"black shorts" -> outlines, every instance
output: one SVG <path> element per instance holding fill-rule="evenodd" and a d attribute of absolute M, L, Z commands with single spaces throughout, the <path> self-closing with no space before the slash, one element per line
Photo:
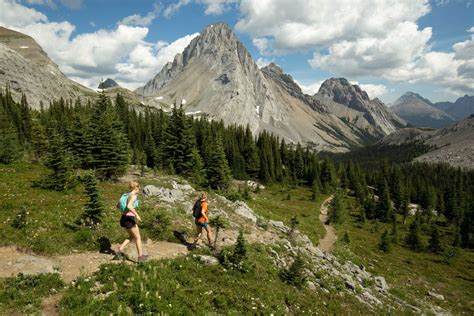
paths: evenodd
<path fill-rule="evenodd" d="M 130 229 L 134 227 L 136 225 L 135 218 L 134 216 L 130 216 L 122 215 L 121 219 L 120 220 L 120 226 L 126 228 L 126 229 Z"/>

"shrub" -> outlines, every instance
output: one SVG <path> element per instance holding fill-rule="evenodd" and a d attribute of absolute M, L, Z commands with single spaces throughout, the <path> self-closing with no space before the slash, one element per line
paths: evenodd
<path fill-rule="evenodd" d="M 391 248 L 391 241 L 387 230 L 385 230 L 381 237 L 379 244 L 379 249 L 385 253 L 390 252 Z"/>
<path fill-rule="evenodd" d="M 21 208 L 21 210 L 17 215 L 12 222 L 11 226 L 16 229 L 21 229 L 26 227 L 28 222 L 28 218 L 29 212 L 27 207 L 23 205 Z"/>
<path fill-rule="evenodd" d="M 298 253 L 298 254 L 293 262 L 288 269 L 285 269 L 280 272 L 280 276 L 283 281 L 287 283 L 295 286 L 299 288 L 303 286 L 306 280 L 306 277 L 304 273 L 305 264 L 300 253 Z"/>
<path fill-rule="evenodd" d="M 221 264 L 226 267 L 237 270 L 244 273 L 249 271 L 250 269 L 249 265 L 247 261 L 247 245 L 242 230 L 240 230 L 239 235 L 232 251 L 227 248 L 222 250 L 219 255 L 218 258 Z"/>

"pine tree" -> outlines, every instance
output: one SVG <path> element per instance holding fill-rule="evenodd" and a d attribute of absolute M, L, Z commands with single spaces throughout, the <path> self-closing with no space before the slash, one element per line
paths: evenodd
<path fill-rule="evenodd" d="M 227 189 L 230 183 L 231 177 L 231 172 L 226 159 L 222 143 L 222 139 L 219 135 L 214 143 L 214 147 L 210 155 L 209 163 L 206 167 L 207 175 L 207 180 L 208 186 L 214 189 L 218 189 L 222 190 Z"/>
<path fill-rule="evenodd" d="M 48 148 L 48 153 L 45 164 L 50 170 L 50 174 L 39 183 L 42 188 L 58 191 L 64 191 L 73 188 L 76 184 L 76 179 L 72 167 L 71 157 L 64 144 L 64 141 L 54 128 L 50 132 L 50 140 Z"/>
<path fill-rule="evenodd" d="M 88 200 L 85 206 L 84 211 L 80 219 L 80 224 L 93 228 L 97 228 L 101 224 L 102 218 L 103 207 L 100 201 L 100 195 L 97 186 L 97 180 L 93 172 L 91 171 L 86 173 L 83 179 L 84 184 L 85 188 L 85 193 L 88 197 Z"/>
<path fill-rule="evenodd" d="M 302 257 L 300 253 L 298 253 L 295 259 L 288 269 L 283 270 L 280 274 L 280 276 L 284 282 L 289 283 L 287 284 L 293 285 L 299 288 L 305 284 L 306 278 L 304 271 L 305 269 L 305 264 Z"/>
<path fill-rule="evenodd" d="M 128 162 L 128 153 L 127 155 L 128 142 L 122 128 L 121 124 L 118 120 L 116 112 L 113 108 L 109 98 L 103 93 L 101 93 L 95 107 L 91 125 L 94 132 L 95 141 L 92 146 L 92 158 L 93 156 L 92 166 L 97 172 L 98 176 L 103 179 L 115 179 L 125 173 Z"/>
<path fill-rule="evenodd" d="M 7 164 L 11 163 L 17 160 L 21 157 L 21 148 L 19 143 L 17 130 L 15 128 L 3 107 L 0 101 L 0 163 Z"/>
<path fill-rule="evenodd" d="M 419 232 L 420 228 L 419 220 L 417 219 L 416 219 L 410 224 L 408 233 L 406 237 L 406 244 L 412 249 L 417 251 L 421 250 L 422 246 L 420 234 Z"/>
<path fill-rule="evenodd" d="M 187 177 L 191 179 L 191 181 L 197 185 L 201 185 L 205 184 L 205 175 L 204 164 L 202 159 L 197 149 L 198 148 L 193 148 L 191 158 L 190 168 L 187 173 Z"/>
<path fill-rule="evenodd" d="M 394 212 L 391 199 L 390 198 L 389 187 L 386 179 L 384 179 L 382 185 L 381 192 L 378 203 L 377 204 L 377 218 L 384 220 L 391 220 L 394 215 Z"/>
<path fill-rule="evenodd" d="M 46 154 L 48 146 L 48 141 L 45 128 L 40 123 L 38 119 L 32 120 L 32 124 L 31 149 L 33 153 L 34 161 L 38 161 Z"/>
<path fill-rule="evenodd" d="M 392 226 L 390 234 L 392 238 L 392 242 L 396 244 L 398 241 L 398 224 L 396 215 L 394 213 L 394 216 L 392 216 Z"/>
<path fill-rule="evenodd" d="M 391 241 L 387 230 L 385 230 L 383 234 L 381 236 L 379 244 L 379 249 L 386 253 L 391 251 Z"/>
<path fill-rule="evenodd" d="M 439 231 L 435 225 L 433 225 L 431 230 L 430 237 L 429 241 L 428 248 L 431 252 L 439 254 L 442 250 Z"/>
<path fill-rule="evenodd" d="M 21 127 L 19 131 L 20 139 L 21 143 L 24 144 L 29 143 L 31 140 L 32 125 L 32 121 L 29 107 L 27 101 L 26 97 L 23 93 L 20 104 L 20 111 Z"/>
<path fill-rule="evenodd" d="M 346 208 L 343 200 L 344 196 L 343 192 L 342 191 L 338 191 L 331 202 L 330 207 L 329 218 L 329 222 L 332 223 L 338 224 L 343 223 L 346 217 Z"/>

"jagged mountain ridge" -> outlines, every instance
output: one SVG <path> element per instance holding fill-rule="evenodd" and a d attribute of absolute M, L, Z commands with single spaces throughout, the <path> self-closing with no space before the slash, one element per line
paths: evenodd
<path fill-rule="evenodd" d="M 454 103 L 450 102 L 436 102 L 433 106 L 445 112 L 457 120 L 461 120 L 465 118 L 474 113 L 474 96 L 465 95 L 457 99 Z"/>
<path fill-rule="evenodd" d="M 165 109 L 175 102 L 185 101 L 186 112 L 206 116 L 210 119 L 221 119 L 227 124 L 249 125 L 254 133 L 264 130 L 268 130 L 292 142 L 313 143 L 318 150 L 345 151 L 354 146 L 362 145 L 370 138 L 377 138 L 391 131 L 385 130 L 375 132 L 371 126 L 366 126 L 367 130 L 351 122 L 343 120 L 329 111 L 326 105 L 309 95 L 305 95 L 291 77 L 274 64 L 260 69 L 244 46 L 226 24 L 219 23 L 206 27 L 201 34 L 192 40 L 182 53 L 176 55 L 173 62 L 166 64 L 160 72 L 144 86 L 134 91 L 145 98 L 158 100 Z"/>
<path fill-rule="evenodd" d="M 107 78 L 106 80 L 102 82 L 98 85 L 98 89 L 108 89 L 116 87 L 119 87 L 119 84 L 114 80 L 110 78 Z"/>
<path fill-rule="evenodd" d="M 434 107 L 432 102 L 413 92 L 407 92 L 396 100 L 391 108 L 391 110 L 399 116 L 407 121 L 415 127 L 425 127 L 440 128 L 445 127 L 454 122 L 456 120 L 443 111 Z"/>
<path fill-rule="evenodd" d="M 385 136 L 395 131 L 399 128 L 406 126 L 406 122 L 393 113 L 378 99 L 371 100 L 366 92 L 361 89 L 358 85 L 352 85 L 344 78 L 332 78 L 323 82 L 318 92 L 313 97 L 322 103 L 326 104 L 330 111 L 339 117 L 354 124 L 376 138 Z"/>
<path fill-rule="evenodd" d="M 42 101 L 46 107 L 51 101 L 61 98 L 70 99 L 94 97 L 97 94 L 92 90 L 87 88 L 69 79 L 60 71 L 58 66 L 50 60 L 48 56 L 32 37 L 23 34 L 0 26 L 0 88 L 9 85 L 12 95 L 15 100 L 19 100 L 23 92 L 27 97 L 29 105 L 38 109 Z"/>

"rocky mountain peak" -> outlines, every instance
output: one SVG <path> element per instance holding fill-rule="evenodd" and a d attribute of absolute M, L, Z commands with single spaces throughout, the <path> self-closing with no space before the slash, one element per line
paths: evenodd
<path fill-rule="evenodd" d="M 433 105 L 431 101 L 414 92 L 409 91 L 405 93 L 394 102 L 394 105 L 403 104 L 401 103 L 415 102 L 420 101 L 425 103 L 429 105 Z"/>
<path fill-rule="evenodd" d="M 357 85 L 353 85 L 349 83 L 347 79 L 343 78 L 332 78 L 323 82 L 317 94 L 317 95 L 331 99 L 336 102 L 358 110 L 365 111 L 366 109 L 366 103 L 370 101 L 368 94 L 364 91 Z"/>
<path fill-rule="evenodd" d="M 3 44 L 9 48 L 13 50 L 25 58 L 38 64 L 47 64 L 51 62 L 47 54 L 42 48 L 34 39 L 27 35 L 10 29 L 5 28 L 0 26 L 0 44 Z"/>
<path fill-rule="evenodd" d="M 106 80 L 102 82 L 98 85 L 98 89 L 107 89 L 117 87 L 119 87 L 119 84 L 114 80 L 110 78 L 107 78 Z"/>

